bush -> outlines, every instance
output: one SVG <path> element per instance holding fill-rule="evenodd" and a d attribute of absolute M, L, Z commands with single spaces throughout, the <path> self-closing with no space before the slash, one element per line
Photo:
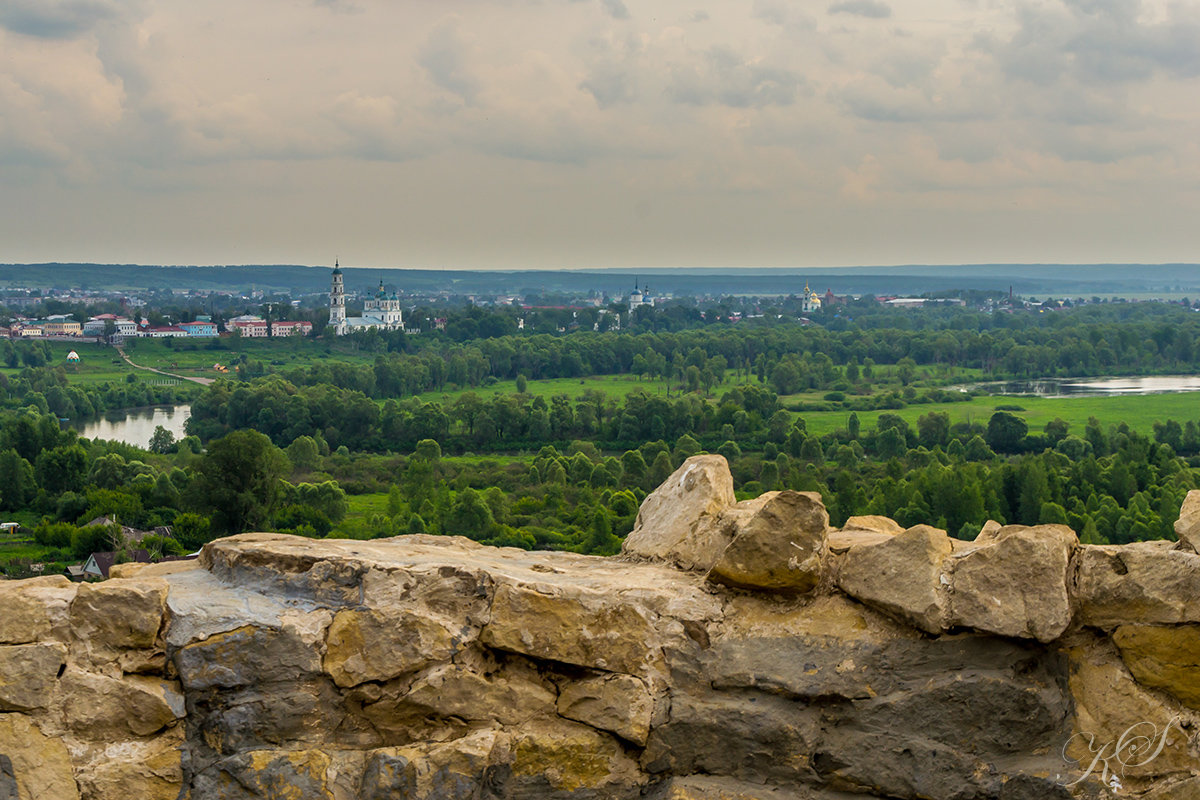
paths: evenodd
<path fill-rule="evenodd" d="M 74 525 L 63 522 L 50 522 L 46 521 L 36 527 L 33 535 L 35 542 L 43 547 L 68 548 L 72 546 L 72 538 L 78 530 Z"/>

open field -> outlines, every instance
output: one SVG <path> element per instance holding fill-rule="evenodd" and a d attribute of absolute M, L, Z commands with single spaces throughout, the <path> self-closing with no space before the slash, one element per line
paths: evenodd
<path fill-rule="evenodd" d="M 580 378 L 560 378 L 537 380 L 528 380 L 526 390 L 527 395 L 549 398 L 556 395 L 566 395 L 574 400 L 588 391 L 599 391 L 614 399 L 641 390 L 648 394 L 666 396 L 666 385 L 663 381 L 647 379 L 640 380 L 631 375 L 600 375 Z M 496 396 L 516 393 L 516 381 L 504 380 L 485 387 L 472 387 L 451 391 L 432 391 L 417 395 L 422 401 L 452 402 L 468 392 L 472 392 L 484 400 Z M 723 387 L 717 387 L 716 392 L 733 384 L 727 382 Z M 672 391 L 672 398 L 679 392 Z"/>
<path fill-rule="evenodd" d="M 911 405 L 900 410 L 857 412 L 863 430 L 873 428 L 880 413 L 891 413 L 900 416 L 914 426 L 919 417 L 934 410 L 950 414 L 951 423 L 972 422 L 985 425 L 998 406 L 1019 406 L 1025 410 L 1013 412 L 1027 421 L 1031 432 L 1040 432 L 1046 423 L 1058 418 L 1068 421 L 1074 434 L 1081 434 L 1089 417 L 1095 416 L 1105 427 L 1125 422 L 1133 429 L 1147 435 L 1152 435 L 1154 422 L 1163 422 L 1173 419 L 1181 423 L 1200 419 L 1200 392 L 1131 396 L 1060 398 L 990 396 L 974 398 L 968 402 Z M 820 435 L 845 427 L 850 412 L 841 410 L 825 412 L 803 412 L 797 415 L 804 419 L 809 432 Z"/>

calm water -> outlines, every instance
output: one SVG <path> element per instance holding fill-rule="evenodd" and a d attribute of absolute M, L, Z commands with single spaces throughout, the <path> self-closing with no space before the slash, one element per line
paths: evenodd
<path fill-rule="evenodd" d="M 110 413 L 100 418 L 83 421 L 72 420 L 68 424 L 84 437 L 120 441 L 143 448 L 147 448 L 156 427 L 160 425 L 174 434 L 177 440 L 185 435 L 184 426 L 191 414 L 190 405 L 163 406 Z"/>
<path fill-rule="evenodd" d="M 1136 395 L 1200 391 L 1200 375 L 1107 378 L 1080 378 L 1046 379 L 972 384 L 957 388 L 966 390 L 980 388 L 997 395 L 1019 395 L 1049 397 Z"/>

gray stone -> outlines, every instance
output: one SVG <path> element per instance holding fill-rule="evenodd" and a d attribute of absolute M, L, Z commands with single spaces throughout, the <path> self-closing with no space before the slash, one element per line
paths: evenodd
<path fill-rule="evenodd" d="M 828 515 L 817 493 L 783 491 L 774 495 L 737 528 L 733 537 L 707 575 L 710 581 L 740 588 L 774 591 L 807 592 L 816 587 L 821 575 L 821 563 L 828 526 Z"/>
<path fill-rule="evenodd" d="M 940 634 L 946 623 L 946 593 L 941 581 L 943 562 L 953 549 L 945 532 L 926 526 L 918 526 L 892 536 L 879 543 L 853 546 L 841 558 L 837 581 L 840 589 L 855 599 L 929 633 Z"/>
<path fill-rule="evenodd" d="M 718 516 L 735 503 L 732 477 L 726 459 L 719 455 L 700 455 L 689 458 L 659 487 L 642 502 L 633 531 L 624 539 L 622 553 L 674 563 L 684 568 L 708 570 L 716 561 L 728 542 L 717 529 Z"/>

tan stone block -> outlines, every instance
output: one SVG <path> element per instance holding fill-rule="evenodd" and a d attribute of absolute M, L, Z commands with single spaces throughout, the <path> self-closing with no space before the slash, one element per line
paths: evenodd
<path fill-rule="evenodd" d="M 708 574 L 708 580 L 734 587 L 775 591 L 809 592 L 819 583 L 828 521 L 828 515 L 817 493 L 782 491 L 773 496 L 747 520 L 737 527 L 734 536 Z"/>
<path fill-rule="evenodd" d="M 65 640 L 68 623 L 69 607 L 79 587 L 62 576 L 48 576 L 18 581 L 0 581 L 0 644 L 24 644 L 49 639 Z"/>
<path fill-rule="evenodd" d="M 640 746 L 646 745 L 654 704 L 651 696 L 642 680 L 631 676 L 610 674 L 570 682 L 563 685 L 557 703 L 558 712 L 562 716 L 617 735 L 624 739 Z"/>
<path fill-rule="evenodd" d="M 688 459 L 659 487 L 642 502 L 633 531 L 623 540 L 622 553 L 671 562 L 687 569 L 709 569 L 716 561 L 727 542 L 722 536 L 705 535 L 705 528 L 711 533 L 719 515 L 736 503 L 732 478 L 726 459 L 719 455 L 698 455 Z"/>
<path fill-rule="evenodd" d="M 65 665 L 67 657 L 67 646 L 57 643 L 0 646 L 0 711 L 25 711 L 46 707 L 51 704 L 55 691 L 60 669 Z"/>
<path fill-rule="evenodd" d="M 492 618 L 482 631 L 481 640 L 489 646 L 530 656 L 608 671 L 636 674 L 662 658 L 657 643 L 660 637 L 647 612 L 623 599 L 567 586 L 555 587 L 553 593 L 544 593 L 531 588 L 504 584 L 497 587 L 492 605 Z"/>
<path fill-rule="evenodd" d="M 21 714 L 0 714 L 0 752 L 11 760 L 17 793 L 17 800 L 78 800 L 79 796 L 70 756 L 65 745 L 60 739 L 45 736 L 29 718 Z"/>
<path fill-rule="evenodd" d="M 455 638 L 446 628 L 436 622 L 403 610 L 342 610 L 336 614 L 328 630 L 324 669 L 340 687 L 350 687 L 369 681 L 384 681 L 450 659 L 455 650 Z"/>
<path fill-rule="evenodd" d="M 1132 674 L 1142 685 L 1168 692 L 1193 709 L 1200 710 L 1200 625 L 1171 626 L 1124 625 L 1114 631 L 1113 640 L 1121 652 L 1122 658 Z"/>

